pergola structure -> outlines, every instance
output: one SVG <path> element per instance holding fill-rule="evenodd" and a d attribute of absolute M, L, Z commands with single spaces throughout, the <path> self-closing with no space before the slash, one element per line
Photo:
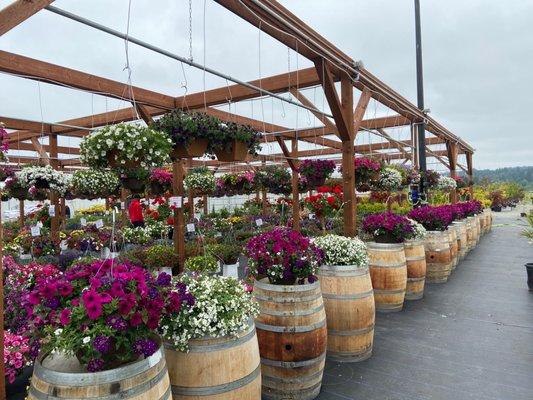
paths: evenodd
<path fill-rule="evenodd" d="M 293 172 L 292 184 L 294 197 L 298 198 L 298 176 L 296 169 L 301 158 L 328 157 L 342 165 L 342 177 L 345 205 L 343 210 L 344 233 L 349 236 L 355 235 L 356 200 L 354 170 L 353 166 L 356 155 L 368 154 L 386 161 L 397 160 L 417 165 L 416 125 L 425 122 L 427 154 L 445 165 L 453 178 L 460 167 L 472 180 L 472 147 L 369 72 L 361 65 L 325 39 L 275 0 L 214 0 L 219 4 L 242 18 L 312 62 L 315 66 L 243 83 L 230 77 L 235 84 L 201 92 L 175 97 L 5 51 L 0 51 L 0 72 L 38 81 L 78 89 L 94 94 L 125 100 L 131 103 L 130 107 L 58 122 L 29 121 L 0 115 L 0 120 L 9 131 L 8 139 L 14 149 L 36 152 L 36 156 L 10 155 L 10 163 L 17 164 L 46 161 L 55 168 L 70 170 L 81 168 L 78 147 L 58 146 L 58 137 L 83 137 L 99 127 L 118 122 L 142 120 L 147 123 L 170 110 L 180 108 L 202 111 L 226 120 L 250 125 L 265 134 L 265 143 L 278 143 L 281 153 L 252 156 L 245 162 L 230 165 L 231 171 L 258 168 L 268 163 L 287 163 Z M 298 129 L 274 124 L 221 110 L 217 106 L 228 104 L 228 96 L 233 103 L 268 96 L 288 101 L 282 94 L 292 93 L 292 104 L 306 109 L 322 123 L 321 127 Z M 52 6 L 53 0 L 17 0 L 0 11 L 0 36 L 43 9 L 89 26 L 179 61 L 198 67 L 191 61 L 78 16 Z M 183 196 L 183 177 L 187 167 L 205 165 L 220 171 L 228 171 L 228 165 L 215 160 L 194 159 L 187 163 L 183 160 L 174 163 L 174 195 Z M 302 93 L 302 89 L 320 87 L 327 101 L 331 115 L 321 110 Z M 371 98 L 393 111 L 393 115 L 369 119 L 363 119 Z M 380 143 L 355 145 L 356 135 L 360 132 L 369 132 L 383 139 Z M 395 140 L 387 129 L 402 126 L 410 128 L 410 140 Z M 183 210 L 177 209 L 174 232 L 182 232 L 184 227 Z M 312 143 L 316 149 L 300 149 L 298 143 Z M 183 240 L 176 240 L 179 255 L 183 254 Z M 293 201 L 295 216 L 299 211 L 299 201 Z M 458 164 L 459 155 L 466 157 L 466 165 Z M 51 222 L 57 230 L 58 216 Z M 41 137 L 48 137 L 48 144 L 42 143 Z M 217 73 L 204 65 L 202 69 Z M 53 197 L 52 204 L 58 204 L 58 199 Z M 297 217 L 294 222 L 296 230 L 299 223 Z M 354 100 L 354 93 L 359 93 L 359 97 Z"/>

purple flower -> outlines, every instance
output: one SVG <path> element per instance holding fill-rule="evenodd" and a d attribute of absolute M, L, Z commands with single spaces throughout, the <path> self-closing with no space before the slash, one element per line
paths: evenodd
<path fill-rule="evenodd" d="M 388 242 L 389 241 L 397 242 L 399 243 L 411 237 L 413 233 L 413 227 L 406 217 L 389 212 L 382 213 L 369 215 L 363 220 L 362 227 L 363 231 L 373 236 L 375 240 Z"/>
<path fill-rule="evenodd" d="M 60 305 L 60 301 L 57 297 L 53 297 L 48 299 L 47 298 L 45 305 L 51 309 L 53 310 L 57 309 Z"/>
<path fill-rule="evenodd" d="M 128 325 L 126 321 L 121 317 L 117 315 L 112 315 L 106 318 L 106 325 L 116 330 L 116 331 L 123 332 L 127 330 L 128 329 Z"/>
<path fill-rule="evenodd" d="M 133 351 L 135 354 L 142 355 L 145 357 L 149 357 L 157 351 L 159 347 L 157 342 L 151 339 L 138 339 L 133 345 Z"/>
<path fill-rule="evenodd" d="M 104 362 L 102 359 L 92 359 L 88 362 L 87 366 L 87 370 L 90 372 L 94 372 L 101 371 L 104 367 L 105 363 Z"/>
<path fill-rule="evenodd" d="M 164 272 L 161 272 L 158 276 L 156 282 L 157 285 L 167 287 L 165 286 L 170 286 L 172 276 Z"/>
<path fill-rule="evenodd" d="M 110 352 L 113 348 L 113 343 L 112 338 L 109 337 L 104 335 L 98 335 L 93 341 L 93 345 L 94 349 L 103 354 Z"/>

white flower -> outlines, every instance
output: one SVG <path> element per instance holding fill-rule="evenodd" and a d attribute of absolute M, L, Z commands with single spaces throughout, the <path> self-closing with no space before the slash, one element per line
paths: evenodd
<path fill-rule="evenodd" d="M 88 336 L 84 337 L 82 341 L 84 344 L 88 344 L 91 340 L 92 339 Z"/>
<path fill-rule="evenodd" d="M 440 176 L 436 188 L 439 190 L 446 191 L 450 191 L 456 189 L 457 185 L 456 181 L 453 178 L 444 176 Z"/>
<path fill-rule="evenodd" d="M 313 240 L 314 244 L 323 250 L 325 254 L 325 265 L 354 265 L 358 267 L 364 267 L 368 265 L 368 259 L 366 245 L 359 239 L 329 234 L 324 236 L 318 237 Z"/>
<path fill-rule="evenodd" d="M 57 336 L 61 335 L 61 334 L 63 331 L 63 329 L 59 328 L 54 331 L 54 335 Z"/>

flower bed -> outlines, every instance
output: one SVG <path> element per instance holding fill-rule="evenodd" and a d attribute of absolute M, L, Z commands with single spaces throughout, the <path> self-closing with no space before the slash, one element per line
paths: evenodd
<path fill-rule="evenodd" d="M 408 218 L 389 212 L 384 212 L 384 213 L 368 215 L 363 221 L 362 226 L 362 230 L 366 233 L 371 235 L 376 242 L 381 243 L 400 243 L 413 236 L 414 229 Z"/>
<path fill-rule="evenodd" d="M 14 383 L 17 376 L 23 371 L 24 367 L 32 365 L 32 361 L 30 355 L 30 347 L 28 338 L 5 331 L 4 334 L 4 360 L 5 376 L 10 384 Z"/>

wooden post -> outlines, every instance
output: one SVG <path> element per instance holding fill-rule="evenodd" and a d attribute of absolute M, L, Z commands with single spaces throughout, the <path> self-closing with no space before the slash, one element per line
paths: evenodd
<path fill-rule="evenodd" d="M 124 226 L 128 226 L 129 219 L 127 210 L 128 208 L 126 203 L 127 197 L 127 191 L 125 188 L 121 188 L 120 196 L 121 206 L 121 214 L 122 222 Z"/>
<path fill-rule="evenodd" d="M 456 178 L 457 174 L 456 172 L 457 162 L 457 157 L 458 153 L 457 144 L 447 140 L 446 145 L 448 155 L 450 174 L 450 178 Z M 450 192 L 451 203 L 453 204 L 457 203 L 457 190 L 455 189 Z"/>
<path fill-rule="evenodd" d="M 188 194 L 189 215 L 188 221 L 191 222 L 193 222 L 195 213 L 194 200 L 195 199 L 194 192 L 192 189 L 189 189 Z"/>
<path fill-rule="evenodd" d="M 50 204 L 54 207 L 55 215 L 54 217 L 51 217 L 51 234 L 52 240 L 57 241 L 59 240 L 60 218 L 61 212 L 59 206 L 59 194 L 53 191 L 50 191 Z M 56 134 L 49 134 L 49 162 L 51 166 L 54 170 L 57 170 L 59 165 L 58 154 L 58 139 Z"/>
<path fill-rule="evenodd" d="M 61 229 L 65 229 L 66 225 L 66 201 L 64 197 L 61 197 L 60 201 L 61 219 Z"/>
<path fill-rule="evenodd" d="M 110 207 L 109 197 L 106 197 L 105 200 L 105 208 L 107 211 Z"/>
<path fill-rule="evenodd" d="M 298 188 L 299 181 L 299 174 L 297 170 L 295 165 L 291 166 L 292 174 L 292 182 L 291 180 L 292 188 L 292 214 L 293 224 L 292 229 L 300 233 L 300 215 L 299 192 L 299 186 Z M 298 141 L 295 137 L 291 141 L 291 152 L 293 157 L 296 157 L 298 152 Z M 295 160 L 292 161 L 295 163 Z"/>
<path fill-rule="evenodd" d="M 185 255 L 184 221 L 183 207 L 180 207 L 174 210 L 174 247 L 179 256 L 179 262 L 178 273 L 182 273 L 184 269 Z M 173 162 L 173 194 L 177 197 L 181 197 L 182 205 L 183 206 L 184 185 L 183 186 L 184 176 L 184 170 L 181 159 Z"/>
<path fill-rule="evenodd" d="M 208 204 L 208 197 L 207 195 L 203 195 L 203 212 L 206 217 L 209 213 Z"/>
<path fill-rule="evenodd" d="M 24 225 L 25 216 L 24 209 L 24 201 L 25 200 L 21 199 L 19 201 L 19 222 L 21 226 L 21 229 Z"/>
<path fill-rule="evenodd" d="M 355 183 L 355 169 L 354 163 L 355 159 L 354 144 L 355 140 L 354 123 L 349 123 L 348 138 L 342 139 L 342 170 L 343 186 L 344 206 L 343 210 L 344 234 L 350 237 L 356 236 L 356 206 Z M 353 89 L 352 82 L 347 78 L 341 79 L 341 100 L 343 113 L 345 119 L 351 122 L 354 121 L 353 104 Z"/>

